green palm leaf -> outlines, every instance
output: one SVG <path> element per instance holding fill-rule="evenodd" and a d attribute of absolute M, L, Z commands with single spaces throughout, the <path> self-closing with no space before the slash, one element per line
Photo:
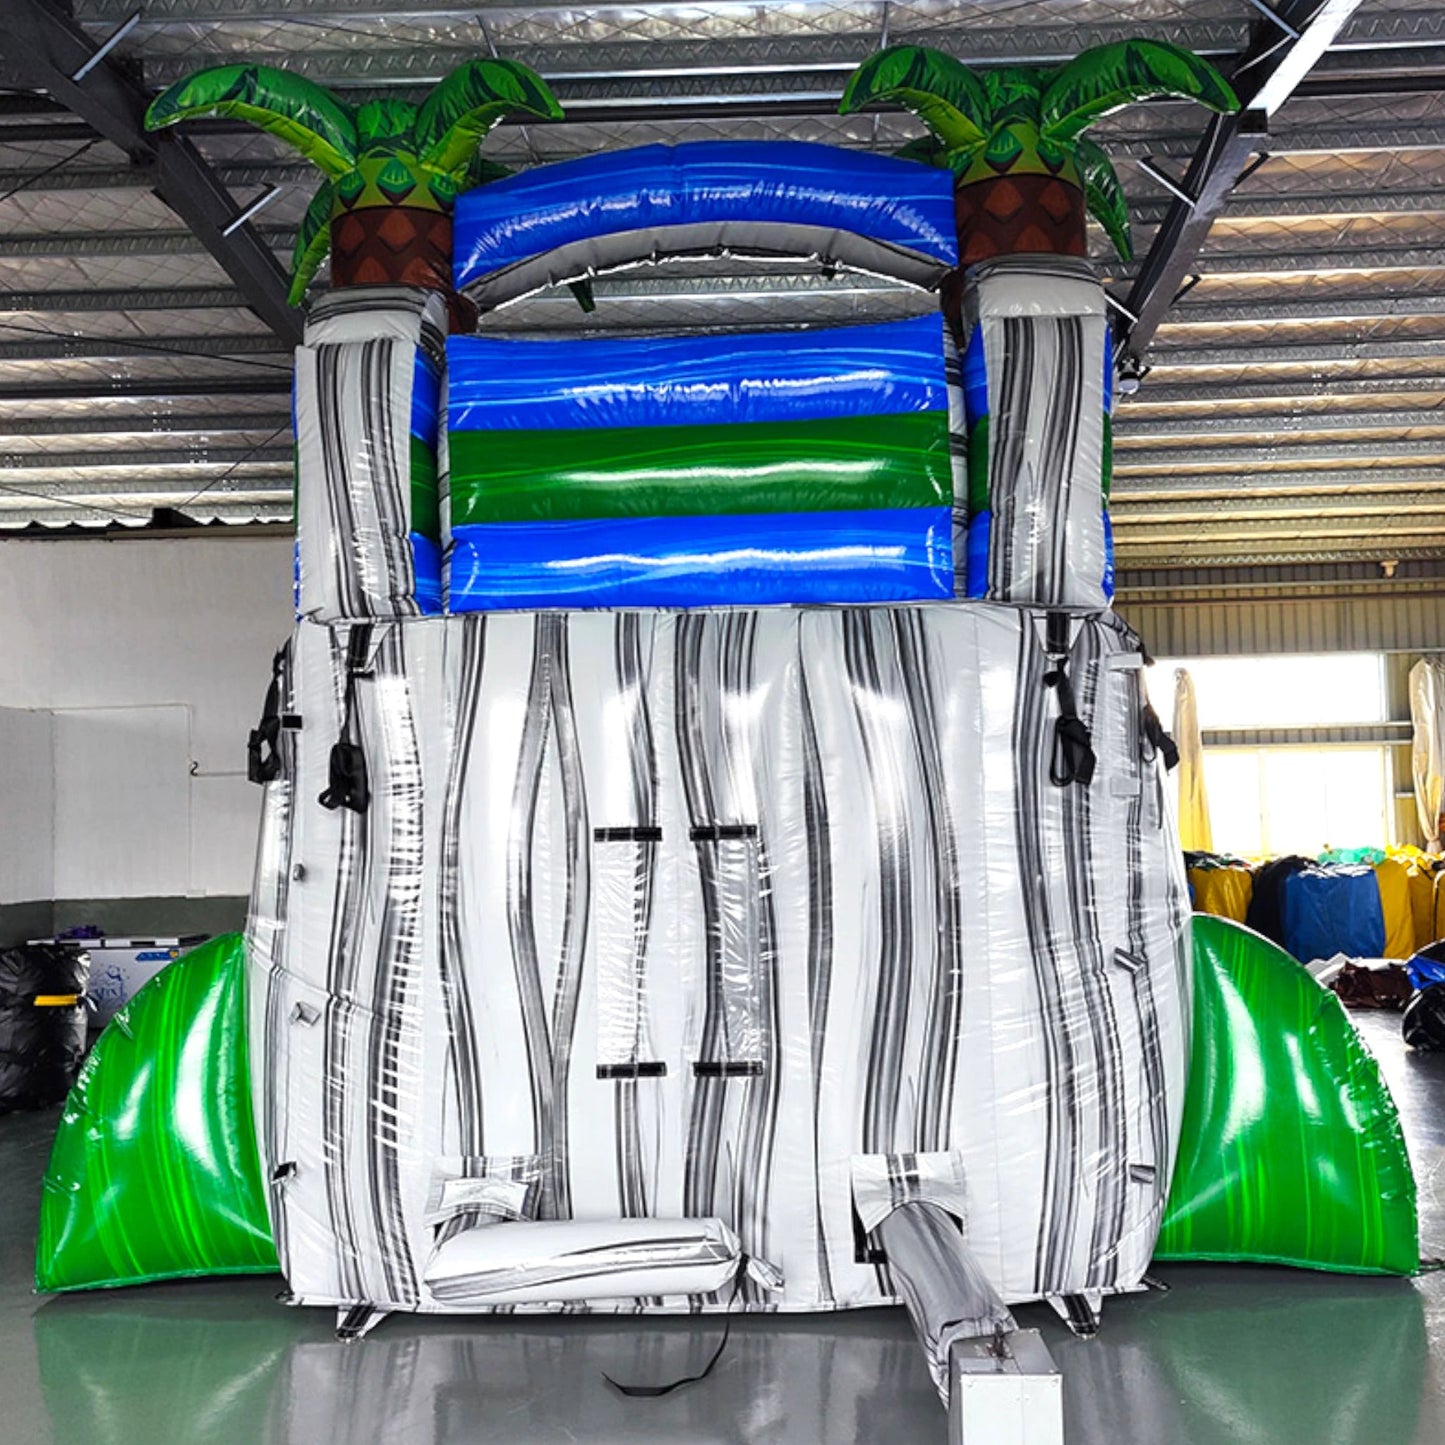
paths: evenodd
<path fill-rule="evenodd" d="M 1233 112 L 1240 104 L 1227 82 L 1210 63 L 1182 48 L 1165 42 L 1134 40 L 1090 48 L 1060 70 L 1044 92 L 1041 111 L 1042 133 L 1057 141 L 1072 140 L 1098 119 L 1129 104 L 1154 97 L 1173 97 L 1192 100 L 1218 112 Z"/>
<path fill-rule="evenodd" d="M 974 147 L 985 141 L 990 105 L 982 83 L 965 67 L 947 54 L 928 47 L 894 46 L 873 55 L 856 70 L 847 83 L 839 108 L 841 114 L 851 114 L 872 103 L 897 102 L 917 115 L 948 150 Z"/>
<path fill-rule="evenodd" d="M 483 156 L 480 152 L 475 152 L 468 164 L 463 181 L 464 188 L 469 189 L 503 179 L 515 173 L 512 168 Z"/>
<path fill-rule="evenodd" d="M 299 227 L 292 260 L 292 279 L 287 299 L 290 305 L 299 305 L 309 284 L 330 248 L 330 221 L 334 200 L 334 187 L 330 181 L 324 181 L 313 197 Z"/>
<path fill-rule="evenodd" d="M 1013 121 L 1038 125 L 1041 96 L 1052 75 L 1051 71 L 1034 67 L 1009 66 L 984 71 L 981 78 L 987 99 L 990 130 Z"/>
<path fill-rule="evenodd" d="M 167 88 L 151 103 L 146 115 L 146 127 L 154 131 L 188 119 L 220 115 L 243 120 L 287 142 L 330 177 L 337 177 L 355 165 L 358 147 L 356 125 L 351 111 L 325 88 L 300 75 L 263 65 L 229 65 L 205 69 Z"/>
<path fill-rule="evenodd" d="M 946 164 L 943 153 L 940 149 L 938 141 L 930 135 L 911 140 L 894 152 L 895 158 L 915 161 L 934 166 Z"/>
<path fill-rule="evenodd" d="M 389 142 L 411 149 L 412 135 L 419 111 L 418 107 L 410 102 L 393 98 L 369 101 L 356 111 L 356 121 L 359 149 L 366 151 Z"/>
<path fill-rule="evenodd" d="M 508 114 L 519 112 L 551 121 L 562 117 L 561 107 L 545 82 L 527 66 L 505 59 L 480 59 L 459 67 L 442 80 L 421 105 L 415 128 L 417 153 L 424 165 L 461 176 L 487 132 Z"/>
<path fill-rule="evenodd" d="M 1116 172 L 1104 150 L 1092 140 L 1081 138 L 1075 144 L 1075 155 L 1084 184 L 1085 200 L 1090 211 L 1104 228 L 1121 260 L 1126 262 L 1134 259 L 1126 200 Z"/>

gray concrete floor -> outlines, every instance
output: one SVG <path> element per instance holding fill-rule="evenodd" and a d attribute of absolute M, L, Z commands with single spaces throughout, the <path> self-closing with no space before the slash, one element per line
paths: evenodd
<path fill-rule="evenodd" d="M 285 1442 L 289 1445 L 451 1445 L 455 1442 L 790 1442 L 944 1442 L 945 1419 L 901 1310 L 735 1321 L 728 1350 L 708 1380 L 663 1399 L 623 1399 L 601 1375 L 662 1380 L 700 1363 L 719 1338 L 713 1323 L 391 1319 L 361 1345 L 336 1344 L 327 1314 L 281 1308 L 273 1279 L 183 1283 L 49 1299 L 33 1297 L 30 1285 L 38 1191 L 56 1115 L 0 1116 L 0 1440 L 6 1445 L 188 1445 L 193 1442 Z M 1173 1290 L 1108 1301 L 1099 1338 L 1076 1341 L 1040 1306 L 1019 1310 L 1020 1323 L 1042 1329 L 1064 1375 L 1068 1445 L 1142 1441 L 1160 1445 L 1401 1445 L 1445 1442 L 1445 1272 L 1412 1281 L 1350 1278 L 1275 1268 L 1160 1266 Z M 1356 1015 L 1400 1103 L 1420 1185 L 1422 1249 L 1428 1255 L 1445 1254 L 1445 1057 L 1411 1056 L 1399 1042 L 1397 1016 Z"/>

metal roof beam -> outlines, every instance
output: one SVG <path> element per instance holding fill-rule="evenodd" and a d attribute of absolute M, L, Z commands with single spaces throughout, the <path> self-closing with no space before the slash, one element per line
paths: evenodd
<path fill-rule="evenodd" d="M 1426 427 L 1445 428 L 1445 406 L 1437 404 L 1412 410 L 1369 411 L 1259 416 L 1213 415 L 1172 419 L 1155 419 L 1131 416 L 1127 408 L 1116 417 L 1113 432 L 1116 459 L 1132 449 L 1132 441 L 1209 438 L 1219 443 L 1224 436 L 1238 437 L 1240 446 L 1258 446 L 1261 438 L 1299 433 L 1327 433 L 1337 431 L 1395 431 Z M 1174 455 L 1184 457 L 1188 454 L 1181 448 Z"/>
<path fill-rule="evenodd" d="M 284 410 L 267 413 L 136 414 L 121 412 L 90 415 L 11 417 L 0 419 L 0 427 L 7 437 L 52 437 L 82 435 L 128 435 L 211 436 L 233 433 L 269 434 L 280 428 L 290 428 L 290 413 Z M 36 452 L 28 454 L 45 460 L 54 453 Z M 111 458 L 123 455 L 116 451 Z"/>
<path fill-rule="evenodd" d="M 157 168 L 151 163 L 127 167 L 64 167 L 54 170 L 37 167 L 0 172 L 0 195 L 13 190 L 33 195 L 61 192 L 154 189 L 158 178 Z M 315 184 L 317 171 L 308 165 L 277 163 L 249 163 L 245 164 L 213 164 L 212 170 L 223 185 L 245 187 L 284 184 Z M 0 124 L 0 142 L 4 141 L 8 129 Z"/>
<path fill-rule="evenodd" d="M 1375 441 L 1263 444 L 1257 441 L 1187 448 L 1120 447 L 1114 455 L 1114 475 L 1135 477 L 1157 471 L 1177 476 L 1189 468 L 1250 466 L 1259 467 L 1274 463 L 1307 465 L 1313 463 L 1368 467 L 1373 462 L 1385 467 L 1397 459 L 1424 457 L 1445 460 L 1445 442 L 1440 436 L 1415 439 L 1401 438 Z"/>
<path fill-rule="evenodd" d="M 1336 516 L 1315 511 L 1287 517 L 1230 516 L 1173 522 L 1121 520 L 1118 530 L 1121 537 L 1135 542 L 1174 540 L 1187 543 L 1195 538 L 1234 538 L 1246 540 L 1270 534 L 1292 537 L 1413 537 L 1439 541 L 1445 546 L 1445 528 L 1429 514 L 1384 517 L 1374 514 L 1374 526 L 1363 525 L 1369 519 L 1356 516 Z"/>
<path fill-rule="evenodd" d="M 93 379 L 57 382 L 32 381 L 0 386 L 0 403 L 13 402 L 23 403 L 78 400 L 100 403 L 112 398 L 164 400 L 188 397 L 216 397 L 246 395 L 291 395 L 291 375 L 278 372 L 274 377 L 228 377 L 196 381 L 164 379 L 129 378 L 106 382 Z"/>
<path fill-rule="evenodd" d="M 86 359 L 138 361 L 153 356 L 195 357 L 209 359 L 268 356 L 285 359 L 276 369 L 290 373 L 290 349 L 271 333 L 179 337 L 92 337 L 55 335 L 54 339 L 0 340 L 0 362 Z M 0 321 L 0 339 L 9 331 L 6 323 Z"/>
<path fill-rule="evenodd" d="M 1268 195 L 1230 196 L 1226 214 L 1228 220 L 1273 221 L 1287 222 L 1302 218 L 1348 218 L 1403 214 L 1435 214 L 1445 210 L 1445 200 L 1437 189 L 1423 186 L 1416 189 L 1381 191 L 1364 190 L 1314 194 L 1275 191 Z M 1173 202 L 1164 197 L 1152 197 L 1133 202 L 1130 207 L 1133 220 L 1140 225 L 1162 224 Z"/>
<path fill-rule="evenodd" d="M 1253 566 L 1276 564 L 1315 564 L 1357 562 L 1363 558 L 1400 561 L 1435 560 L 1445 556 L 1445 543 L 1434 545 L 1383 545 L 1379 540 L 1366 538 L 1355 541 L 1337 540 L 1325 546 L 1304 542 L 1289 547 L 1276 540 L 1237 541 L 1228 548 L 1192 546 L 1182 548 L 1178 546 L 1152 547 L 1147 544 L 1129 550 L 1126 565 L 1129 570 Z"/>
<path fill-rule="evenodd" d="M 1301 343 L 1280 342 L 1263 345 L 1250 341 L 1233 346 L 1160 348 L 1154 355 L 1153 374 L 1189 369 L 1247 366 L 1310 364 L 1324 366 L 1378 362 L 1430 360 L 1445 357 L 1445 338 L 1407 338 L 1363 342 Z"/>
<path fill-rule="evenodd" d="M 1340 472 L 1288 471 L 1218 473 L 1120 477 L 1110 497 L 1162 497 L 1182 494 L 1205 495 L 1228 495 L 1257 492 L 1308 493 L 1321 498 L 1352 491 L 1365 493 L 1375 489 L 1424 488 L 1437 489 L 1445 484 L 1445 468 L 1410 466 Z"/>
<path fill-rule="evenodd" d="M 1210 279 L 1224 276 L 1332 273 L 1346 276 L 1351 272 L 1399 270 L 1415 271 L 1445 268 L 1445 246 L 1416 245 L 1397 247 L 1339 247 L 1332 250 L 1289 250 L 1254 252 L 1239 250 L 1210 250 L 1203 262 L 1206 286 Z M 1201 291 L 1199 304 L 1204 304 L 1205 293 Z"/>
<path fill-rule="evenodd" d="M 224 287 L 189 287 L 172 289 L 146 288 L 118 290 L 17 291 L 0 289 L 0 314 L 72 313 L 171 310 L 233 309 L 246 305 L 240 291 Z"/>
<path fill-rule="evenodd" d="M 1361 0 L 1289 0 L 1274 12 L 1288 32 L 1284 39 L 1271 21 L 1262 21 L 1233 78 L 1243 108 L 1235 115 L 1213 117 L 1185 175 L 1181 187 L 1189 199 L 1179 198 L 1171 207 L 1138 274 L 1127 300 L 1128 330 L 1121 339 L 1119 351 L 1139 366 L 1162 318 L 1193 271 L 1210 229 L 1251 156 L 1265 148 L 1268 122 L 1334 40 L 1359 7 Z"/>
<path fill-rule="evenodd" d="M 0 236 L 0 259 L 31 257 L 70 257 L 163 254 L 193 254 L 212 249 L 196 234 L 189 231 L 144 230 L 47 234 L 12 234 Z M 232 234 L 239 235 L 250 230 L 256 243 L 288 247 L 294 242 L 295 228 L 244 226 Z M 252 304 L 250 293 L 240 287 L 247 304 Z"/>
<path fill-rule="evenodd" d="M 1212 378 L 1190 377 L 1187 372 L 1175 380 L 1150 386 L 1146 395 L 1123 401 L 1115 417 L 1133 416 L 1135 408 L 1145 414 L 1155 414 L 1155 409 L 1175 407 L 1206 408 L 1213 414 L 1232 403 L 1253 405 L 1265 401 L 1288 407 L 1323 399 L 1333 402 L 1364 395 L 1373 400 L 1385 394 L 1404 395 L 1420 393 L 1445 394 L 1445 374 L 1430 376 L 1413 372 L 1377 375 L 1366 378 L 1305 378 L 1216 382 Z"/>
<path fill-rule="evenodd" d="M 293 449 L 289 442 L 279 445 L 264 444 L 250 447 L 226 446 L 203 446 L 121 451 L 83 451 L 40 453 L 33 452 L 0 454 L 0 473 L 82 469 L 102 472 L 139 467 L 147 468 L 218 466 L 276 469 L 283 466 L 289 474 L 294 462 Z M 289 432 L 289 419 L 284 425 Z"/>
<path fill-rule="evenodd" d="M 1339 323 L 1369 322 L 1407 317 L 1445 316 L 1445 294 L 1416 291 L 1399 294 L 1365 294 L 1318 298 L 1284 296 L 1262 300 L 1238 302 L 1219 300 L 1182 303 L 1174 309 L 1160 328 L 1160 333 L 1187 335 L 1191 328 L 1203 326 L 1288 324 L 1302 322 Z"/>
<path fill-rule="evenodd" d="M 1445 517 L 1445 491 L 1408 490 L 1322 498 L 1313 495 L 1289 493 L 1277 494 L 1250 492 L 1221 496 L 1159 499 L 1125 498 L 1121 507 L 1111 507 L 1113 524 L 1121 528 L 1202 521 L 1224 514 L 1248 523 L 1266 516 L 1291 518 L 1298 512 L 1317 517 L 1344 518 L 1378 517 L 1382 510 L 1396 518 L 1404 515 Z"/>
<path fill-rule="evenodd" d="M 0 55 L 26 77 L 30 87 L 43 90 L 139 162 L 153 161 L 157 169 L 157 194 L 191 229 L 247 298 L 247 302 L 288 345 L 301 340 L 301 316 L 286 303 L 287 282 L 284 271 L 262 236 L 247 224 L 226 232 L 238 209 L 228 191 L 190 141 L 172 132 L 153 137 L 144 130 L 145 93 L 108 59 L 102 59 L 78 82 L 71 78 L 95 57 L 97 48 L 81 27 L 44 0 L 9 0 L 0 34 Z"/>
<path fill-rule="evenodd" d="M 500 53 L 523 60 L 543 74 L 566 102 L 563 87 L 600 83 L 615 92 L 620 85 L 653 79 L 695 80 L 726 79 L 740 74 L 846 76 L 877 46 L 877 22 L 853 28 L 764 34 L 746 33 L 695 38 L 670 36 L 574 41 L 529 40 L 523 47 L 502 43 Z M 1142 29 L 1136 21 L 1069 26 L 973 28 L 956 24 L 912 29 L 897 38 L 946 50 L 974 66 L 1042 64 L 1068 60 L 1087 47 L 1136 38 Z M 379 30 L 372 46 L 304 49 L 287 60 L 307 74 L 330 85 L 432 84 L 453 68 L 464 53 L 455 45 L 417 45 L 399 49 Z M 1234 53 L 1238 43 L 1238 25 L 1231 20 L 1193 21 L 1183 17 L 1168 31 L 1170 39 L 1199 53 L 1222 59 Z M 146 72 L 152 83 L 164 86 L 194 67 L 194 56 L 175 54 L 149 59 Z M 151 30 L 166 28 L 153 3 L 141 23 Z M 345 12 L 345 28 L 354 29 L 360 17 L 353 7 Z M 454 18 L 474 21 L 478 7 L 474 7 Z M 233 23 L 239 18 L 233 7 L 224 19 Z M 476 44 L 486 46 L 479 27 Z M 256 19 L 248 9 L 245 21 Z"/>

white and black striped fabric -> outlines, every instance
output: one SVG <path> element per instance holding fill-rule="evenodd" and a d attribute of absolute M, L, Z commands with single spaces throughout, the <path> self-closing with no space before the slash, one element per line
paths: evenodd
<path fill-rule="evenodd" d="M 1138 725 L 1142 698 L 1137 640 L 1110 614 L 1062 618 L 982 604 L 847 609 L 479 615 L 372 624 L 353 694 L 373 800 L 365 814 L 319 806 L 348 688 L 349 629 L 301 624 L 292 647 L 286 706 L 301 715 L 270 791 L 251 927 L 254 1090 L 278 1244 L 291 1289 L 302 1302 L 430 1311 L 485 1307 L 427 1286 L 432 1255 L 470 1229 L 507 1230 L 513 1221 L 722 1220 L 749 1258 L 778 1266 L 781 1290 L 740 1278 L 735 1308 L 812 1310 L 897 1299 L 886 1257 L 854 1208 L 858 1156 L 884 1156 L 889 1176 L 943 1178 L 971 1257 L 1007 1302 L 1136 1288 L 1150 1256 L 1174 1158 L 1187 1058 L 1187 894 L 1161 769 Z M 1060 690 L 1044 683 L 1059 650 L 1099 764 L 1089 785 L 1050 781 Z M 543 1309 L 723 1309 L 728 1292 L 576 1301 Z"/>
<path fill-rule="evenodd" d="M 450 1237 L 434 1251 L 424 1275 L 433 1299 L 448 1304 L 483 1306 L 619 1298 L 634 1302 L 637 1298 L 721 1293 L 738 1274 L 741 1262 L 738 1237 L 719 1220 L 621 1218 L 604 1221 L 546 1220 L 475 1228 Z"/>
<path fill-rule="evenodd" d="M 970 579 L 969 595 L 1005 602 L 1088 608 L 1108 607 L 1112 594 L 1112 566 L 1104 492 L 1107 343 L 1107 308 L 1103 288 L 1088 263 L 1060 257 L 1018 256 L 983 263 L 968 273 L 963 309 L 970 334 L 980 329 L 987 390 L 988 508 L 986 565 L 979 580 Z"/>
<path fill-rule="evenodd" d="M 319 622 L 417 616 L 427 609 L 419 603 L 413 540 L 411 421 L 418 351 L 444 366 L 446 303 L 442 293 L 411 287 L 355 287 L 332 293 L 317 303 L 308 319 L 304 343 L 295 352 L 293 419 L 296 436 L 297 615 Z"/>

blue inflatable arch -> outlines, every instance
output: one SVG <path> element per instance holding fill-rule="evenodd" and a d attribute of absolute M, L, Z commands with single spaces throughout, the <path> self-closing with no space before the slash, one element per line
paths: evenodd
<path fill-rule="evenodd" d="M 491 309 L 550 285 L 665 258 L 725 254 L 756 257 L 810 257 L 932 290 L 957 263 L 951 172 L 908 161 L 807 142 L 716 142 L 644 147 L 542 166 L 465 193 L 458 200 L 454 225 L 455 284 L 482 309 Z"/>

